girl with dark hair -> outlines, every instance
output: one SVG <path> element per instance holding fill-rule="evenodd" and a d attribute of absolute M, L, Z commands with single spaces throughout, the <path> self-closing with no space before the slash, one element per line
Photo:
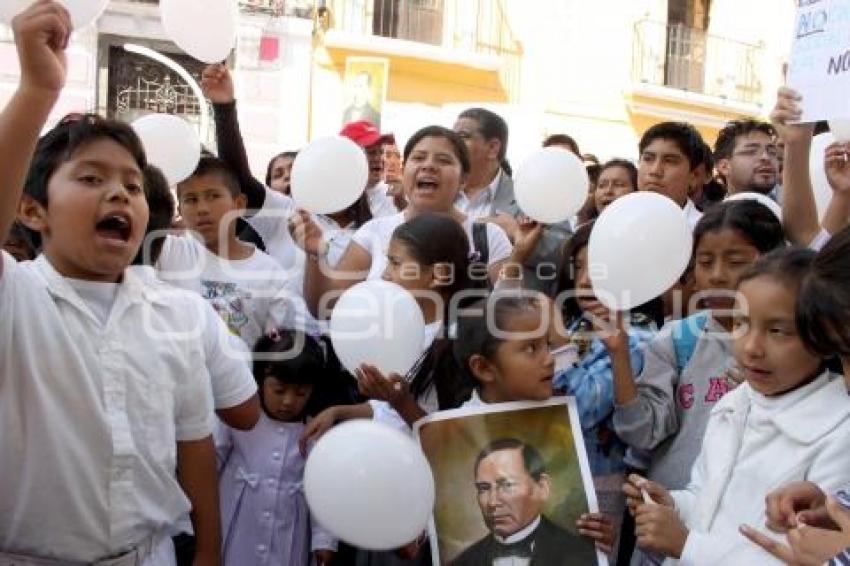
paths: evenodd
<path fill-rule="evenodd" d="M 498 290 L 458 313 L 457 336 L 454 345 L 455 357 L 468 382 L 473 386 L 472 396 L 464 407 L 516 401 L 543 401 L 553 397 L 553 378 L 557 379 L 555 359 L 550 351 L 550 304 L 545 296 L 535 292 L 516 290 Z M 613 523 L 606 513 L 587 513 L 578 522 L 579 533 L 594 540 L 602 551 L 612 553 L 615 536 Z M 586 419 L 594 401 L 590 394 L 578 400 L 580 419 Z M 587 557 L 573 556 L 570 563 L 582 564 L 589 563 Z"/>
<path fill-rule="evenodd" d="M 684 564 L 741 564 L 778 565 L 787 563 L 747 540 L 768 541 L 767 548 L 782 547 L 750 527 L 741 524 L 760 527 L 768 521 L 764 500 L 773 486 L 790 481 L 808 480 L 829 491 L 844 486 L 850 466 L 850 409 L 843 381 L 827 369 L 825 359 L 807 349 L 795 320 L 795 306 L 814 255 L 810 250 L 788 249 L 773 251 L 752 265 L 739 279 L 735 308 L 733 346 L 735 359 L 743 369 L 744 382 L 720 401 L 710 415 L 700 451 L 686 487 L 670 492 L 661 484 L 633 475 L 625 488 L 637 525 L 638 545 Z M 828 555 L 812 564 L 820 564 L 829 559 Z M 792 560 L 793 564 L 809 563 Z"/>
<path fill-rule="evenodd" d="M 439 126 L 429 126 L 418 131 L 410 139 L 404 149 L 403 183 L 409 203 L 405 210 L 393 215 L 373 219 L 355 233 L 349 246 L 335 267 L 337 276 L 324 267 L 328 246 L 324 243 L 321 230 L 307 213 L 301 212 L 293 220 L 292 228 L 295 239 L 311 259 L 307 266 L 304 289 L 307 302 L 313 313 L 323 317 L 327 312 L 318 313 L 318 307 L 324 293 L 344 290 L 362 280 L 379 278 L 387 266 L 387 246 L 395 229 L 402 224 L 424 213 L 432 212 L 449 216 L 462 228 L 470 247 L 479 254 L 484 253 L 475 243 L 476 239 L 473 219 L 454 208 L 455 199 L 469 172 L 469 157 L 462 139 L 455 132 Z M 510 255 L 511 245 L 503 230 L 493 224 L 481 224 L 481 239 L 487 242 L 487 274 L 478 276 L 496 281 L 502 262 Z"/>
<path fill-rule="evenodd" d="M 216 434 L 219 469 L 220 508 L 222 524 L 222 563 L 226 566 L 244 564 L 247 557 L 261 551 L 265 563 L 292 566 L 307 564 L 313 555 L 319 564 L 330 562 L 337 547 L 337 540 L 311 517 L 303 490 L 303 478 L 306 455 L 300 451 L 298 442 L 307 418 L 315 415 L 331 403 L 338 401 L 335 391 L 344 389 L 344 383 L 338 382 L 339 372 L 326 362 L 326 345 L 299 331 L 275 329 L 259 339 L 254 349 L 253 373 L 257 383 L 263 410 L 259 421 L 252 430 L 239 431 L 220 424 Z M 261 482 L 264 489 L 256 489 Z M 268 531 L 260 525 L 269 525 Z"/>
<path fill-rule="evenodd" d="M 374 418 L 405 429 L 423 416 L 439 409 L 456 408 L 468 395 L 470 390 L 462 388 L 452 363 L 450 343 L 444 336 L 453 297 L 473 285 L 469 275 L 469 245 L 461 227 L 449 216 L 426 213 L 400 225 L 394 232 L 389 246 L 387 267 L 382 275 L 383 279 L 398 284 L 412 293 L 422 311 L 426 326 L 426 343 L 419 361 L 404 379 L 400 376 L 383 377 L 373 366 L 364 365 L 359 373 L 359 386 L 362 393 L 373 400 L 368 403 L 354 406 L 332 407 L 314 420 L 305 432 L 305 438 L 319 437 L 338 421 L 356 418 Z"/>
<path fill-rule="evenodd" d="M 750 531 L 749 537 L 779 558 L 787 562 L 838 565 L 846 562 L 850 556 L 850 534 L 845 530 L 834 530 L 850 516 L 846 487 L 828 502 L 827 494 L 829 490 L 807 478 L 807 481 L 793 481 L 767 496 L 767 522 L 777 531 L 788 532 L 796 528 L 796 536 L 788 537 L 789 546 L 779 545 L 754 531 Z M 808 350 L 822 357 L 836 357 L 840 360 L 844 375 L 845 387 L 850 390 L 850 291 L 847 284 L 850 279 L 850 228 L 845 228 L 834 236 L 815 257 L 810 268 L 801 281 L 796 306 L 796 323 L 801 340 Z M 808 563 L 801 560 L 804 556 L 809 558 Z"/>
<path fill-rule="evenodd" d="M 415 421 L 431 412 L 458 407 L 469 394 L 468 387 L 461 378 L 452 353 L 452 341 L 444 336 L 453 296 L 470 287 L 469 270 L 469 243 L 462 227 L 450 216 L 424 212 L 394 229 L 387 254 L 388 260 L 382 277 L 407 289 L 414 295 L 426 321 L 426 342 L 419 360 L 406 376 L 393 375 L 385 376 L 372 366 L 364 364 L 358 373 L 358 383 L 361 393 L 370 400 L 366 403 L 330 407 L 309 423 L 302 435 L 302 446 L 322 435 L 338 422 L 358 418 L 370 418 L 408 432 Z M 431 563 L 428 545 L 421 548 L 423 541 L 419 540 L 395 552 L 379 552 L 357 551 L 356 564 L 426 565 Z"/>
<path fill-rule="evenodd" d="M 710 412 L 717 402 L 738 383 L 728 378 L 733 363 L 731 353 L 732 312 L 737 284 L 742 274 L 764 253 L 786 245 L 779 219 L 768 208 L 754 201 L 736 201 L 722 204 L 708 212 L 698 223 L 694 232 L 693 275 L 697 292 L 693 300 L 702 310 L 688 318 L 670 323 L 645 347 L 643 368 L 636 379 L 625 332 L 617 332 L 607 339 L 614 375 L 614 426 L 618 436 L 633 448 L 650 452 L 648 477 L 672 489 L 683 489 L 687 482 L 689 469 L 697 455 Z"/>

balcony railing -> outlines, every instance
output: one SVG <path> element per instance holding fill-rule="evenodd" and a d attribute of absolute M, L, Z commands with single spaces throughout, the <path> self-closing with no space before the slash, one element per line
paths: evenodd
<path fill-rule="evenodd" d="M 239 7 L 246 12 L 261 13 L 278 16 L 287 15 L 308 18 L 312 18 L 312 8 L 313 4 L 312 0 L 239 0 Z M 159 0 L 123 0 L 131 3 L 158 4 Z"/>
<path fill-rule="evenodd" d="M 761 100 L 762 88 L 758 72 L 763 51 L 762 46 L 710 35 L 702 31 L 682 25 L 643 20 L 635 24 L 633 56 L 633 81 L 668 87 L 745 103 L 757 103 Z"/>
<path fill-rule="evenodd" d="M 358 35 L 367 35 L 393 38 L 444 47 L 455 50 L 498 56 L 501 60 L 500 78 L 510 99 L 515 99 L 519 89 L 522 50 L 509 25 L 501 0 L 326 0 L 322 3 L 330 12 L 325 21 L 330 28 Z"/>

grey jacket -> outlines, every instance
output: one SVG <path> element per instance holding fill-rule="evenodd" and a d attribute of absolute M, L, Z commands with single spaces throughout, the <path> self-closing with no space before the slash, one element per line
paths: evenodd
<path fill-rule="evenodd" d="M 638 397 L 627 405 L 615 406 L 613 423 L 615 430 L 622 440 L 634 448 L 650 451 L 651 455 L 648 477 L 672 490 L 685 488 L 689 480 L 692 466 L 699 453 L 711 409 L 731 387 L 725 379 L 725 373 L 732 361 L 730 335 L 715 321 L 710 318 L 696 343 L 691 359 L 680 375 L 677 370 L 675 347 L 669 323 L 645 348 L 643 372 L 637 377 Z"/>

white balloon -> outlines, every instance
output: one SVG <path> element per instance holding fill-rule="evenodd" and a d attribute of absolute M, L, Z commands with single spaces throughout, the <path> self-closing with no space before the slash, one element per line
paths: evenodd
<path fill-rule="evenodd" d="M 850 118 L 836 118 L 828 121 L 830 132 L 833 134 L 837 141 L 846 142 L 850 142 Z"/>
<path fill-rule="evenodd" d="M 747 191 L 749 192 L 742 192 L 726 197 L 725 201 L 754 200 L 765 206 L 771 210 L 781 223 L 782 217 L 782 209 L 775 201 L 766 195 L 760 193 Z"/>
<path fill-rule="evenodd" d="M 833 192 L 827 178 L 824 163 L 824 156 L 826 148 L 837 140 L 831 132 L 825 132 L 818 135 L 813 138 L 810 152 L 810 177 L 817 207 L 818 218 L 823 219 L 828 205 L 831 199 Z"/>
<path fill-rule="evenodd" d="M 291 195 L 298 206 L 308 211 L 319 214 L 327 214 L 344 210 L 356 201 L 366 188 L 369 171 L 368 161 L 362 148 L 347 138 L 340 136 L 330 136 L 316 139 L 298 153 L 291 170 Z"/>
<path fill-rule="evenodd" d="M 238 21 L 238 7 L 237 0 L 161 0 L 159 3 L 162 23 L 166 33 L 182 50 L 196 59 L 210 64 L 219 63 L 228 57 L 236 41 Z"/>
<path fill-rule="evenodd" d="M 398 548 L 416 539 L 425 530 L 433 509 L 435 498 L 434 480 L 427 460 L 411 437 L 386 425 L 369 420 L 353 420 L 338 425 L 321 437 L 312 450 L 305 465 L 304 488 L 310 511 L 322 525 L 339 538 L 364 549 L 387 550 Z"/>
<path fill-rule="evenodd" d="M 156 166 L 161 170 L 172 187 L 192 174 L 197 166 L 201 153 L 201 144 L 196 128 L 180 117 L 168 114 L 148 114 L 136 120 L 131 125 L 141 140 L 149 163 Z"/>
<path fill-rule="evenodd" d="M 558 223 L 570 219 L 582 206 L 586 202 L 589 186 L 589 180 L 585 166 L 573 153 L 561 148 L 550 147 L 535 151 L 519 166 L 514 176 L 514 188 L 517 204 L 524 214 L 537 221 L 548 224 Z"/>
<path fill-rule="evenodd" d="M 69 11 L 75 31 L 86 27 L 93 23 L 103 12 L 110 0 L 57 0 Z M 34 0 L 0 0 L 0 21 L 11 26 L 12 19 L 18 14 L 34 3 Z"/>
<path fill-rule="evenodd" d="M 588 245 L 588 268 L 594 291 L 598 299 L 610 309 L 622 311 L 642 304 L 658 296 L 673 286 L 687 267 L 692 251 L 692 232 L 684 212 L 674 201 L 660 194 L 649 192 L 638 192 L 621 197 L 604 210 L 593 226 Z"/>
<path fill-rule="evenodd" d="M 342 363 L 352 374 L 364 363 L 374 365 L 385 375 L 396 373 L 404 377 L 422 353 L 425 333 L 423 314 L 412 294 L 398 285 L 382 280 L 368 280 L 353 286 L 341 295 L 332 312 L 330 320 L 330 335 L 336 353 Z"/>

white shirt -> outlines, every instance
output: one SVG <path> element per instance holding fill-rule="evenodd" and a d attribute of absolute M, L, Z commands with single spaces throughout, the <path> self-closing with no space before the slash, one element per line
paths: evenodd
<path fill-rule="evenodd" d="M 206 365 L 211 380 L 214 405 L 215 410 L 235 407 L 250 399 L 257 391 L 256 382 L 251 371 L 251 352 L 240 338 L 229 331 L 213 307 L 197 294 L 174 287 L 167 286 L 179 299 L 189 303 L 203 315 L 204 325 L 202 335 Z M 152 285 L 164 286 L 168 285 L 158 279 L 153 268 L 149 266 L 130 266 L 135 273 Z"/>
<path fill-rule="evenodd" d="M 699 211 L 693 201 L 689 198 L 683 208 L 687 221 L 692 230 L 693 230 L 703 215 L 703 213 Z"/>
<path fill-rule="evenodd" d="M 539 516 L 527 526 L 516 533 L 504 539 L 498 535 L 494 534 L 494 537 L 498 543 L 507 544 L 512 544 L 520 542 L 532 535 L 539 525 L 541 521 L 541 517 Z M 527 558 L 518 556 L 510 556 L 508 557 L 500 557 L 493 560 L 493 566 L 528 566 L 531 562 L 531 558 Z M 534 547 L 534 543 L 532 541 L 532 551 Z"/>
<path fill-rule="evenodd" d="M 238 336 L 252 349 L 257 340 L 266 332 L 277 327 L 290 327 L 294 326 L 295 304 L 302 295 L 276 262 L 268 255 L 256 249 L 247 259 L 231 260 L 222 258 L 208 251 L 200 241 L 191 236 L 169 236 L 164 241 L 157 265 L 159 275 L 162 280 L 189 291 L 198 293 L 214 308 L 232 333 Z"/>
<path fill-rule="evenodd" d="M 380 181 L 372 187 L 366 189 L 366 195 L 372 216 L 375 218 L 396 214 L 398 210 L 394 203 L 392 198 L 388 194 L 388 185 L 384 182 Z"/>
<path fill-rule="evenodd" d="M 405 213 L 401 212 L 394 215 L 371 220 L 362 226 L 352 237 L 352 241 L 368 252 L 372 257 L 371 265 L 367 279 L 380 279 L 388 263 L 387 255 L 389 244 L 392 234 L 396 228 L 405 222 Z M 512 250 L 511 244 L 504 230 L 492 223 L 486 223 L 489 252 L 488 266 L 508 258 Z M 469 217 L 461 224 L 469 239 L 470 248 L 474 248 L 472 229 L 474 223 L 473 218 Z"/>
<path fill-rule="evenodd" d="M 296 209 L 296 203 L 288 196 L 266 187 L 266 195 L 262 209 L 247 221 L 263 239 L 266 249 L 266 253 L 274 259 L 284 271 L 292 285 L 291 290 L 303 296 L 306 256 L 301 248 L 294 242 L 288 228 L 289 218 Z M 353 227 L 341 227 L 329 217 L 313 214 L 313 218 L 322 230 L 325 240 L 329 242 L 329 252 L 326 258 L 330 266 L 334 267 L 346 250 L 354 231 Z M 316 321 L 303 302 L 296 304 L 296 320 L 304 322 L 304 329 L 310 332 L 322 332 L 327 328 L 327 321 Z"/>
<path fill-rule="evenodd" d="M 768 492 L 792 481 L 807 480 L 817 484 L 824 492 L 829 493 L 845 485 L 850 462 L 850 407 L 843 379 L 825 372 L 813 382 L 783 395 L 767 398 L 753 391 L 746 382 L 727 394 L 712 410 L 699 456 L 694 464 L 688 489 L 671 492 L 677 512 L 690 530 L 680 561 L 669 559 L 664 564 L 704 566 L 720 564 L 738 566 L 783 564 L 737 532 L 739 524 L 746 524 L 759 528 L 773 538 L 784 541 L 784 535 L 777 535 L 762 528 L 766 520 L 764 500 Z"/>
<path fill-rule="evenodd" d="M 0 551 L 90 562 L 125 551 L 155 532 L 166 529 L 191 508 L 175 477 L 176 442 L 202 439 L 212 434 L 212 404 L 199 329 L 203 326 L 201 315 L 170 295 L 159 292 L 127 269 L 105 326 L 43 255 L 33 262 L 17 263 L 3 251 L 0 284 L 0 487 Z"/>
<path fill-rule="evenodd" d="M 463 190 L 459 191 L 455 201 L 455 208 L 456 208 L 474 220 L 492 215 L 492 206 L 496 191 L 501 181 L 503 172 L 500 168 L 494 178 L 488 186 L 480 190 L 470 199 Z"/>

